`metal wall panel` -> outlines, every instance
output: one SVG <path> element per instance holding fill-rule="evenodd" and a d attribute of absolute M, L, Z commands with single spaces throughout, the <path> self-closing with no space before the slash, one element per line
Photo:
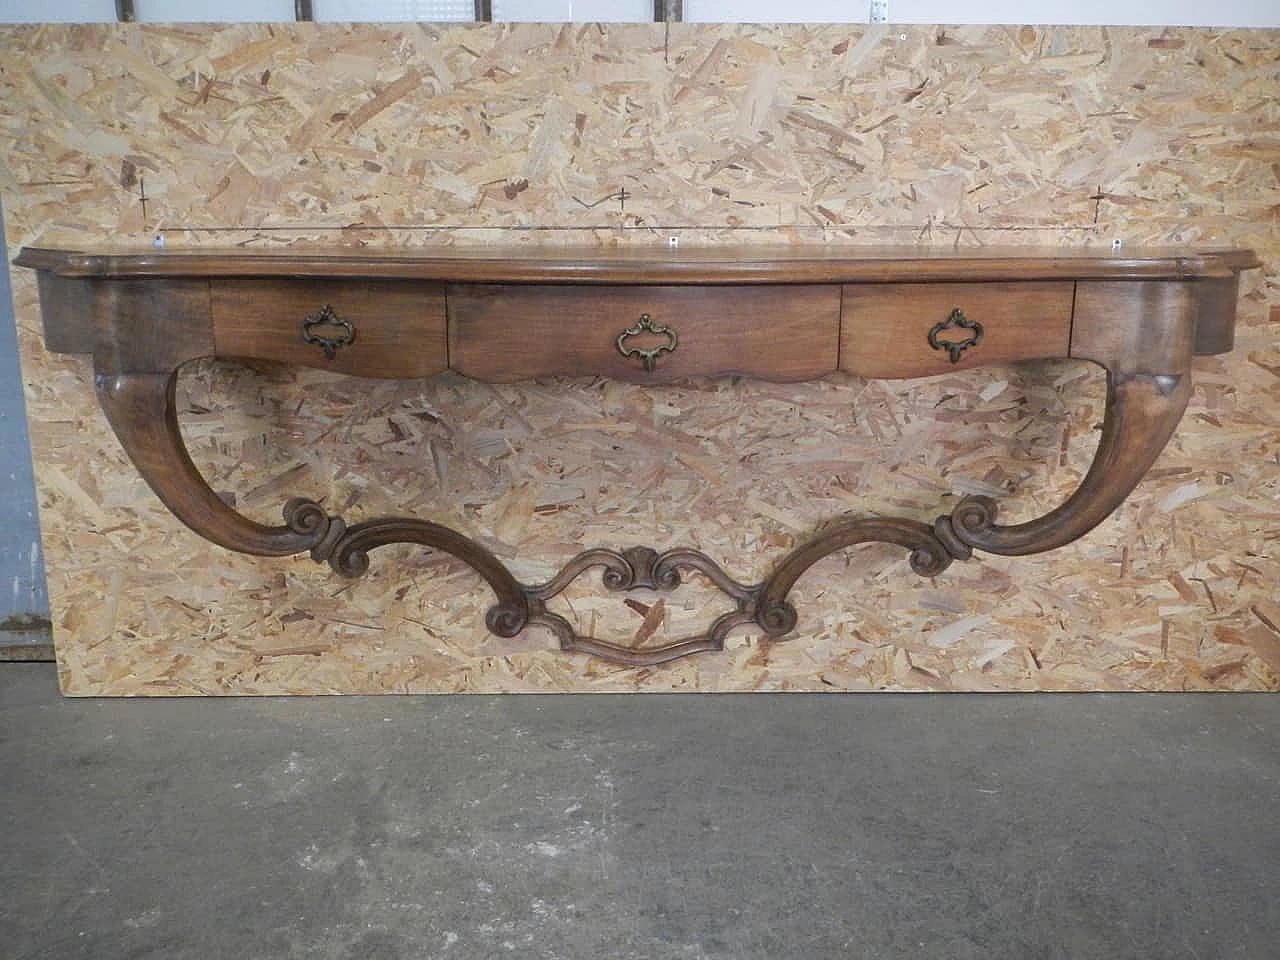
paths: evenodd
<path fill-rule="evenodd" d="M 8 266 L 0 270 L 0 659 L 30 659 L 45 656 L 50 643 L 49 610 L 39 532 L 36 501 L 18 355 Z M 3 229 L 0 223 L 0 249 L 4 249 Z"/>

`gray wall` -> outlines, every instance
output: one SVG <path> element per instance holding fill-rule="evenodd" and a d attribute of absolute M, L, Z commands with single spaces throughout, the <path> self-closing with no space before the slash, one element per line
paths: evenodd
<path fill-rule="evenodd" d="M 48 602 L 39 533 L 33 475 L 19 364 L 8 264 L 0 270 L 0 659 L 25 658 L 49 643 Z M 0 250 L 5 250 L 2 223 L 0 219 Z"/>

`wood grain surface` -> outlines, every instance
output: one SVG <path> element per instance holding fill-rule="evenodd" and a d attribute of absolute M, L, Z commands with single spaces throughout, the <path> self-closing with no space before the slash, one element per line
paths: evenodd
<path fill-rule="evenodd" d="M 374 279 L 327 279 L 324 271 L 319 278 L 291 280 L 273 278 L 268 281 L 239 278 L 218 278 L 212 281 L 212 307 L 216 355 L 229 358 L 249 358 L 304 365 L 355 376 L 387 378 L 427 377 L 448 368 L 444 286 L 427 282 Z M 354 342 L 337 349 L 329 359 L 321 347 L 305 341 L 302 326 L 307 317 L 317 317 L 325 306 L 354 327 Z"/>
<path fill-rule="evenodd" d="M 840 369 L 864 377 L 904 377 L 934 375 L 986 364 L 1065 356 L 1069 345 L 1075 284 L 1068 281 L 1036 282 L 845 285 L 841 322 Z M 982 341 L 964 350 L 953 363 L 947 352 L 930 346 L 929 333 L 935 326 L 946 322 L 954 310 L 960 310 L 968 321 L 982 325 Z"/>
<path fill-rule="evenodd" d="M 775 285 L 746 288 L 683 286 L 588 287 L 527 285 L 458 285 L 449 287 L 451 366 L 460 373 L 482 380 L 504 382 L 547 376 L 606 376 L 641 383 L 669 382 L 683 377 L 746 374 L 774 381 L 808 380 L 835 371 L 841 288 L 834 285 Z M 644 315 L 677 332 L 677 349 L 660 357 L 650 372 L 618 350 L 618 339 Z"/>

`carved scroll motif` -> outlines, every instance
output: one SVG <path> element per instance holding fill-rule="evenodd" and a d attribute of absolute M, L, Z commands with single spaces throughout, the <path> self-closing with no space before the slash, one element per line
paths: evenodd
<path fill-rule="evenodd" d="M 379 519 L 348 527 L 338 518 L 325 518 L 318 504 L 295 499 L 286 508 L 286 526 L 312 544 L 311 556 L 347 576 L 358 576 L 367 570 L 369 549 L 393 542 L 419 543 L 449 552 L 474 568 L 492 587 L 498 600 L 485 617 L 492 633 L 509 638 L 529 626 L 543 626 L 557 638 L 561 650 L 581 652 L 628 665 L 651 665 L 706 651 L 723 650 L 727 636 L 738 627 L 754 627 L 773 640 L 794 631 L 799 617 L 787 596 L 806 570 L 833 553 L 861 543 L 884 542 L 908 549 L 911 569 L 923 577 L 938 576 L 955 560 L 970 560 L 975 549 L 1006 555 L 1021 555 L 1053 549 L 1080 537 L 1106 518 L 1129 494 L 1165 446 L 1190 397 L 1188 376 L 1108 374 L 1107 414 L 1093 464 L 1078 489 L 1058 507 L 1042 517 L 1009 527 L 997 524 L 997 503 L 983 496 L 965 498 L 949 514 L 938 517 L 932 525 L 905 518 L 885 517 L 846 518 L 834 522 L 782 558 L 764 582 L 742 585 L 705 554 L 688 548 L 659 552 L 647 546 L 624 550 L 592 549 L 575 556 L 554 578 L 540 585 L 520 584 L 493 554 L 474 541 L 446 527 L 413 519 Z M 702 634 L 654 647 L 627 647 L 577 633 L 569 622 L 545 605 L 585 572 L 600 567 L 603 585 L 611 591 L 674 590 L 682 583 L 681 570 L 697 570 L 734 602 L 735 608 L 717 618 Z"/>
<path fill-rule="evenodd" d="M 704 651 L 723 650 L 727 636 L 738 627 L 754 627 L 773 640 L 795 630 L 799 616 L 787 597 L 801 575 L 829 554 L 861 543 L 884 542 L 908 549 L 911 568 L 923 577 L 937 576 L 955 560 L 969 559 L 975 549 L 1003 555 L 1021 555 L 1053 549 L 1082 536 L 1108 516 L 1134 488 L 1168 441 L 1189 398 L 1188 375 L 1108 374 L 1107 412 L 1093 465 L 1077 490 L 1061 505 L 1040 518 L 1006 527 L 996 523 L 996 503 L 985 497 L 968 498 L 931 525 L 906 518 L 846 518 L 834 522 L 780 560 L 766 579 L 755 585 L 740 584 L 707 555 L 689 548 L 659 552 L 647 546 L 625 550 L 591 549 L 579 554 L 545 584 L 522 584 L 493 553 L 478 542 L 446 526 L 413 518 L 379 518 L 349 525 L 311 500 L 296 498 L 285 504 L 283 526 L 267 527 L 245 518 L 215 495 L 191 461 L 182 442 L 174 406 L 174 374 L 114 374 L 98 372 L 98 395 L 110 422 L 144 478 L 179 519 L 210 540 L 239 552 L 280 556 L 306 551 L 344 576 L 357 577 L 368 571 L 370 550 L 393 543 L 414 543 L 446 552 L 467 564 L 489 584 L 497 599 L 485 616 L 489 631 L 507 639 L 534 625 L 548 629 L 564 651 L 582 652 L 628 665 L 652 665 Z M 673 590 L 682 584 L 682 570 L 697 570 L 734 603 L 701 634 L 652 647 L 628 647 L 584 635 L 546 605 L 581 575 L 598 567 L 608 591 Z"/>
<path fill-rule="evenodd" d="M 310 555 L 346 577 L 358 577 L 368 571 L 370 549 L 393 543 L 416 543 L 446 552 L 472 567 L 492 588 L 498 601 L 486 614 L 486 626 L 496 635 L 509 639 L 532 625 L 548 629 L 564 651 L 585 653 L 630 666 L 654 665 L 700 652 L 722 650 L 729 633 L 740 627 L 755 627 L 772 640 L 794 631 L 799 615 L 786 598 L 796 582 L 812 565 L 832 553 L 860 543 L 883 542 L 908 548 L 911 568 L 924 577 L 942 573 L 954 559 L 969 559 L 973 549 L 953 533 L 955 523 L 971 535 L 987 530 L 994 522 L 996 505 L 985 497 L 963 501 L 950 516 L 940 517 L 933 526 L 902 518 L 854 518 L 838 521 L 783 558 L 766 581 L 753 585 L 740 584 L 704 553 L 687 548 L 661 552 L 642 545 L 618 551 L 596 547 L 578 554 L 545 584 L 520 584 L 489 549 L 443 525 L 410 518 L 379 518 L 348 527 L 341 518 L 326 516 L 318 503 L 298 497 L 285 506 L 286 527 L 315 541 Z M 546 607 L 583 574 L 601 568 L 601 583 L 609 591 L 624 592 L 640 589 L 669 592 L 683 584 L 682 570 L 697 570 L 734 602 L 735 608 L 719 616 L 703 633 L 652 647 L 629 647 L 578 633 L 569 621 Z"/>

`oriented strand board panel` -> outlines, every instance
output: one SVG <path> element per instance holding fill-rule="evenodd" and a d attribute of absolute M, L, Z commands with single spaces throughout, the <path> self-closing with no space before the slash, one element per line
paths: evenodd
<path fill-rule="evenodd" d="M 1280 32 L 1195 29 L 514 25 L 302 25 L 17 27 L 0 29 L 0 184 L 10 245 L 164 237 L 167 244 L 403 244 L 595 242 L 602 245 L 805 239 L 841 244 L 1216 243 L 1256 247 L 1267 267 L 1246 277 L 1236 351 L 1197 362 L 1195 398 L 1175 440 L 1131 500 L 1095 532 L 1066 549 L 1028 559 L 981 558 L 921 581 L 895 547 L 856 548 L 819 565 L 798 584 L 799 632 L 772 645 L 743 634 L 726 651 L 642 670 L 556 652 L 543 634 L 499 641 L 480 626 L 490 596 L 467 570 L 408 546 L 380 551 L 367 578 L 347 583 L 306 559 L 258 560 L 210 547 L 173 521 L 131 469 L 95 406 L 88 361 L 43 351 L 32 278 L 18 270 L 14 287 L 62 685 L 70 695 L 132 695 L 494 691 L 895 690 L 1276 690 L 1280 679 Z M 584 545 L 694 546 L 747 582 L 829 516 L 884 511 L 928 520 L 972 491 L 998 496 L 1012 518 L 1049 509 L 1080 480 L 1102 416 L 1102 378 L 1089 365 L 1060 362 L 959 372 L 911 383 L 844 378 L 784 385 L 718 379 L 652 389 L 585 380 L 484 386 L 458 377 L 371 384 L 288 367 L 196 366 L 181 381 L 184 430 L 199 466 L 251 516 L 272 520 L 287 496 L 316 496 L 349 519 L 394 512 L 444 521 L 482 540 L 528 581 L 546 576 Z M 564 612 L 611 639 L 676 637 L 706 620 L 715 592 L 696 582 L 667 599 L 661 624 L 584 578 L 567 599 Z"/>

